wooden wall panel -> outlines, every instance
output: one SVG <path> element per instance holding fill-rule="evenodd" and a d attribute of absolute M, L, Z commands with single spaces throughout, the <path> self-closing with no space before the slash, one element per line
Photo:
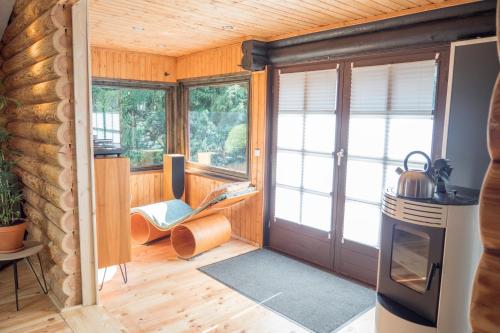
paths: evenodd
<path fill-rule="evenodd" d="M 162 170 L 155 170 L 153 171 L 135 172 L 131 174 L 130 179 L 131 203 L 131 208 L 150 204 L 163 201 L 163 174 Z"/>
<path fill-rule="evenodd" d="M 172 57 L 160 55 L 127 51 L 92 47 L 91 51 L 92 71 L 94 77 L 134 80 L 162 82 L 176 82 L 176 59 Z"/>
<path fill-rule="evenodd" d="M 224 74 L 243 72 L 244 70 L 240 67 L 242 55 L 241 47 L 241 43 L 238 43 L 199 52 L 177 58 L 177 80 L 219 75 Z"/>
<path fill-rule="evenodd" d="M 17 0 L 13 15 L 3 37 L 3 46 L 0 53 L 3 59 L 0 63 L 5 77 L 6 94 L 21 103 L 19 107 L 11 106 L 1 117 L 3 123 L 12 136 L 9 144 L 10 149 L 16 150 L 19 154 L 13 155 L 17 163 L 15 170 L 22 182 L 25 202 L 23 208 L 28 224 L 29 238 L 46 244 L 41 255 L 48 283 L 57 305 L 63 307 L 75 306 L 81 303 L 81 284 L 78 227 L 76 214 L 77 204 L 74 195 L 76 191 L 73 154 L 74 140 L 73 124 L 74 118 L 71 92 L 73 88 L 71 71 L 71 3 L 63 1 L 25 1 Z"/>

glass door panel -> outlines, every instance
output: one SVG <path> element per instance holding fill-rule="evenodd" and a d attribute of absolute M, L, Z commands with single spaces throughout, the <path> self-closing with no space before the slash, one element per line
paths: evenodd
<path fill-rule="evenodd" d="M 437 67 L 435 59 L 413 62 L 352 68 L 348 139 L 348 149 L 343 230 L 343 238 L 373 248 L 379 248 L 380 207 L 382 196 L 385 186 L 394 185 L 397 181 L 396 167 L 401 166 L 406 155 L 413 150 L 424 151 L 430 155 L 432 147 Z M 411 159 L 412 167 L 423 167 L 421 160 Z"/>

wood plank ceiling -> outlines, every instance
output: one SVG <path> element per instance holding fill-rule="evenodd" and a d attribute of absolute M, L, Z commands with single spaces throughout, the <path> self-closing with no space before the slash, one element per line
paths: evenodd
<path fill-rule="evenodd" d="M 210 48 L 237 42 L 247 38 L 274 39 L 355 24 L 470 2 L 472 0 L 167 0 L 90 0 L 91 44 L 95 46 L 175 56 L 179 56 Z"/>

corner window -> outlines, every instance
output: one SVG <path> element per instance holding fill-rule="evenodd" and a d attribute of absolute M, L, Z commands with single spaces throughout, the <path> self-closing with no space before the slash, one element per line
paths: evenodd
<path fill-rule="evenodd" d="M 191 86 L 187 88 L 189 135 L 189 161 L 202 168 L 207 168 L 214 172 L 226 173 L 238 176 L 246 176 L 248 172 L 248 144 L 249 140 L 248 129 L 249 120 L 248 113 L 249 81 L 235 81 L 223 83 Z"/>
<path fill-rule="evenodd" d="M 124 155 L 130 159 L 132 169 L 138 169 L 149 168 L 162 165 L 163 155 L 166 148 L 166 103 L 167 93 L 166 89 L 135 88 L 111 85 L 103 85 L 94 83 L 92 91 L 93 107 L 93 133 L 94 139 L 106 139 L 121 145 Z"/>

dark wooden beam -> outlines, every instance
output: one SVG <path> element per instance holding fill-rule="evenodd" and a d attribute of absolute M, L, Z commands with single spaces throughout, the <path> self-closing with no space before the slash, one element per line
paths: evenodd
<path fill-rule="evenodd" d="M 252 71 L 264 69 L 266 65 L 278 65 L 349 56 L 370 52 L 443 43 L 464 39 L 496 35 L 495 19 L 496 0 L 486 0 L 479 2 L 430 11 L 348 27 L 321 32 L 269 42 L 264 42 L 255 40 L 245 41 L 242 46 L 243 54 L 242 67 Z"/>

